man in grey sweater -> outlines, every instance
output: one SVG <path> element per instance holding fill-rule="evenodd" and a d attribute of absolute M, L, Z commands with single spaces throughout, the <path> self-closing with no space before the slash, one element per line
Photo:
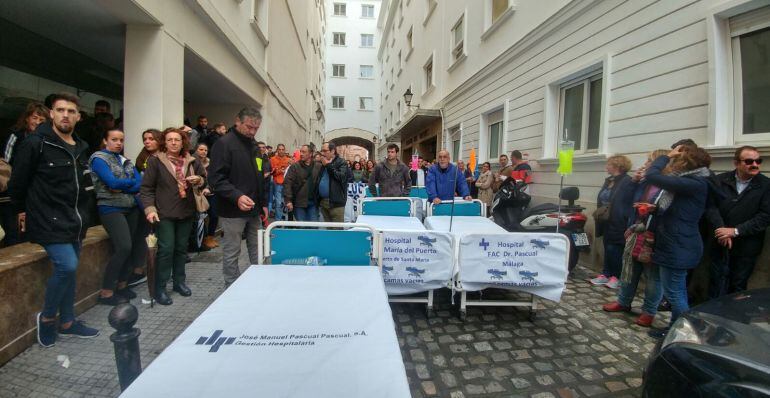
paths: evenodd
<path fill-rule="evenodd" d="M 394 197 L 409 196 L 411 185 L 411 180 L 408 167 L 398 159 L 399 147 L 395 144 L 390 144 L 387 148 L 387 158 L 376 166 L 369 180 L 369 190 L 372 196 L 389 197 Z M 379 184 L 379 192 L 375 185 Z"/>

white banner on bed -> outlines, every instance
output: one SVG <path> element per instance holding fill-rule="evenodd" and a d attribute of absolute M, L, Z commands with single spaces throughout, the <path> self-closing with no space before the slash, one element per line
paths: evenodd
<path fill-rule="evenodd" d="M 490 287 L 508 289 L 527 292 L 556 302 L 560 301 L 568 273 L 567 267 L 568 241 L 563 235 L 552 233 L 528 233 L 476 234 L 462 235 L 460 242 L 460 266 L 459 277 L 463 290 L 474 291 Z"/>
<path fill-rule="evenodd" d="M 366 196 L 365 189 L 366 191 L 367 184 L 359 182 L 358 183 L 354 182 L 348 184 L 347 195 L 347 199 L 345 208 L 344 213 L 344 222 L 354 222 L 356 218 L 357 212 L 357 208 L 360 204 L 359 199 Z"/>
<path fill-rule="evenodd" d="M 454 259 L 453 254 L 452 235 L 448 233 L 429 231 L 383 231 L 382 273 L 387 293 L 391 295 L 399 295 L 423 292 L 447 286 L 452 277 L 452 272 Z"/>

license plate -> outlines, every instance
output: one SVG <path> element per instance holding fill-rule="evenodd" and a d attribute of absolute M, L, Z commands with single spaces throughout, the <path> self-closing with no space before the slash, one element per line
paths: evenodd
<path fill-rule="evenodd" d="M 589 242 L 586 233 L 573 233 L 572 236 L 575 246 L 589 246 Z"/>

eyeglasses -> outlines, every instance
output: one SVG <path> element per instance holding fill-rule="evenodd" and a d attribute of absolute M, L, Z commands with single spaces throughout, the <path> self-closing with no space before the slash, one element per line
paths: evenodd
<path fill-rule="evenodd" d="M 762 163 L 762 158 L 753 159 L 749 158 L 750 159 L 744 159 L 740 160 L 746 165 L 749 166 L 755 163 L 758 165 L 761 165 Z"/>

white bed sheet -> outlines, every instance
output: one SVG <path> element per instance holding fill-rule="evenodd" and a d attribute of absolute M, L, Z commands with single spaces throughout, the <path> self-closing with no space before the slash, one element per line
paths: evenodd
<path fill-rule="evenodd" d="M 408 230 L 421 231 L 426 229 L 419 219 L 412 217 L 386 216 L 369 215 L 360 215 L 356 220 L 356 224 L 365 224 L 370 225 L 376 229 L 381 231 L 384 230 Z"/>
<path fill-rule="evenodd" d="M 458 237 L 464 234 L 477 233 L 508 233 L 505 229 L 486 218 L 477 216 L 458 216 L 452 217 L 451 226 L 451 233 Z M 450 216 L 432 216 L 425 218 L 424 225 L 429 230 L 449 232 L 450 222 Z"/>
<path fill-rule="evenodd" d="M 335 397 L 349 396 L 364 397 L 409 397 L 409 390 L 405 370 L 386 293 L 377 267 L 252 266 L 155 359 L 121 397 Z"/>

